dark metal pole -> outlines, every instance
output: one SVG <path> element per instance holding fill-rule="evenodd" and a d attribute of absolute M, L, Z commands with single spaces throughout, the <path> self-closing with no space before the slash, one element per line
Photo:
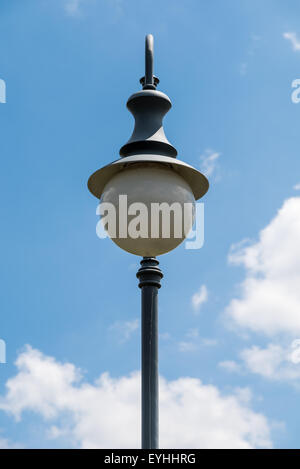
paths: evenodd
<path fill-rule="evenodd" d="M 158 374 L 158 290 L 161 286 L 160 281 L 163 275 L 158 266 L 159 263 L 155 257 L 144 257 L 141 263 L 141 267 L 137 273 L 141 290 L 142 329 L 141 332 L 142 356 L 142 449 L 158 449 L 159 441 L 158 417 L 159 409 L 159 402 L 158 395 L 159 391 Z"/>

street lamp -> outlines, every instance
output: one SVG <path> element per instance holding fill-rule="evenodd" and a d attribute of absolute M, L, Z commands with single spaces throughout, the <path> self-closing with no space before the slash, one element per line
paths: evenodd
<path fill-rule="evenodd" d="M 194 218 L 195 200 L 199 199 L 207 192 L 209 185 L 205 176 L 187 163 L 176 159 L 177 151 L 166 138 L 162 122 L 165 115 L 171 107 L 171 102 L 168 96 L 156 89 L 159 79 L 153 75 L 153 36 L 147 34 L 145 52 L 145 76 L 140 80 L 142 90 L 134 94 L 128 99 L 127 106 L 135 119 L 135 126 L 131 138 L 120 150 L 121 158 L 103 167 L 91 175 L 88 182 L 89 191 L 100 200 L 100 207 L 114 207 L 115 222 L 105 227 L 112 240 L 125 251 L 143 257 L 140 268 L 137 273 L 141 290 L 142 380 L 142 449 L 158 449 L 158 292 L 162 275 L 156 256 L 164 254 L 174 249 L 185 239 L 193 224 Z M 162 207 L 167 208 L 167 216 L 163 214 Z M 172 211 L 174 223 L 170 223 Z M 192 210 L 184 209 L 192 206 Z"/>

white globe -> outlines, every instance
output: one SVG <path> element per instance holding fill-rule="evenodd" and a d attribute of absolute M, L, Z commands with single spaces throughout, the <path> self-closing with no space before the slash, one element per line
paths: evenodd
<path fill-rule="evenodd" d="M 154 163 L 144 163 L 129 166 L 112 177 L 104 188 L 100 202 L 100 211 L 103 225 L 109 236 L 119 247 L 128 252 L 140 256 L 157 256 L 168 252 L 174 249 L 184 240 L 191 229 L 194 221 L 195 201 L 193 193 L 187 182 L 171 168 L 165 165 Z"/>

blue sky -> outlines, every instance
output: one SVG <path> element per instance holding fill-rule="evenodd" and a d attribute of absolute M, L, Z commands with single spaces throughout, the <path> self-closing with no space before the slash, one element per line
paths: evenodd
<path fill-rule="evenodd" d="M 0 8 L 0 78 L 6 82 L 6 104 L 0 103 L 2 163 L 1 180 L 2 245 L 0 277 L 2 286 L 0 336 L 7 344 L 7 364 L 0 364 L 0 446 L 47 447 L 117 447 L 138 445 L 137 375 L 130 375 L 140 367 L 139 311 L 140 299 L 135 275 L 140 259 L 122 251 L 109 240 L 99 240 L 96 235 L 96 202 L 85 186 L 91 172 L 117 158 L 119 149 L 129 139 L 134 121 L 126 109 L 126 99 L 140 88 L 139 79 L 144 73 L 144 34 L 153 33 L 155 40 L 155 73 L 160 79 L 159 89 L 167 93 L 174 104 L 165 121 L 166 136 L 178 150 L 178 157 L 200 169 L 208 166 L 210 155 L 217 155 L 210 170 L 210 189 L 205 198 L 205 245 L 200 251 L 187 250 L 182 246 L 159 259 L 165 276 L 160 293 L 160 372 L 165 381 L 162 385 L 162 445 L 176 447 L 299 447 L 299 423 L 300 363 L 296 355 L 300 334 L 299 253 L 300 181 L 299 134 L 300 105 L 291 102 L 292 81 L 300 77 L 299 64 L 300 56 L 299 1 L 185 1 L 65 0 L 2 0 Z M 174 434 L 168 435 L 166 401 L 177 409 L 181 424 L 174 422 Z M 91 409 L 81 407 L 88 386 L 95 400 Z M 192 297 L 200 291 L 207 291 L 207 299 L 196 307 Z M 194 389 L 194 418 L 183 417 L 193 412 L 186 401 Z M 111 395 L 117 408 L 105 414 Z M 69 402 L 58 401 L 59 394 L 70 396 Z M 98 422 L 91 421 L 94 408 Z M 187 440 L 180 440 L 183 429 Z M 53 392 L 49 398 L 47 383 Z M 211 417 L 217 408 L 219 417 Z M 228 424 L 228 412 L 234 416 Z"/>

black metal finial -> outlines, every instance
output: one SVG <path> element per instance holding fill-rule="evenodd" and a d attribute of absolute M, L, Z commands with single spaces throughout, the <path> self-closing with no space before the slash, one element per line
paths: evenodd
<path fill-rule="evenodd" d="M 127 102 L 127 107 L 135 119 L 135 126 L 131 137 L 127 143 L 120 148 L 120 156 L 125 157 L 139 154 L 144 154 L 159 155 L 177 157 L 177 151 L 173 145 L 169 142 L 165 135 L 163 125 L 163 119 L 165 115 L 171 107 L 171 102 L 167 95 L 155 89 L 160 80 L 153 75 L 153 35 L 146 35 L 145 48 L 145 75 L 140 81 L 144 88 L 138 92 L 131 95 Z"/>
<path fill-rule="evenodd" d="M 144 77 L 140 79 L 140 83 L 143 85 L 143 89 L 156 89 L 157 84 L 159 83 L 159 79 L 153 75 L 154 48 L 154 39 L 152 35 L 148 34 L 145 39 L 145 75 Z"/>

